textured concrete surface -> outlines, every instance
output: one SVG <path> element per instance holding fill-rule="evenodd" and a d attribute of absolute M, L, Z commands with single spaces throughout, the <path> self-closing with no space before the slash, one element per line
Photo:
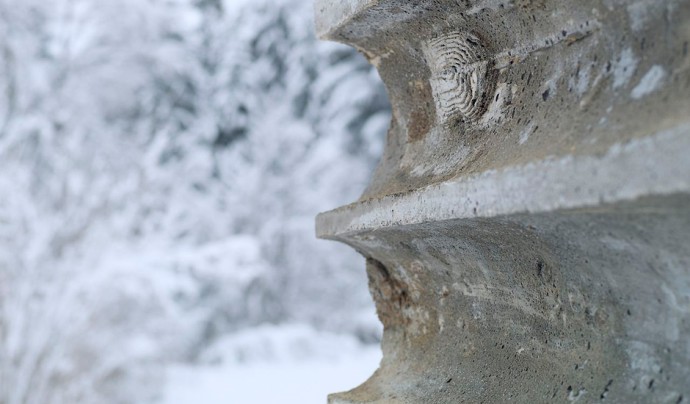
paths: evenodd
<path fill-rule="evenodd" d="M 690 54 L 690 0 L 484 0 L 448 1 L 360 0 L 346 1 L 318 0 L 315 7 L 317 30 L 322 37 L 356 46 L 378 69 L 389 93 L 394 112 L 384 157 L 361 200 L 317 217 L 317 235 L 349 244 L 366 257 L 371 292 L 384 328 L 384 360 L 370 380 L 349 392 L 329 396 L 330 403 L 584 402 L 690 403 Z"/>

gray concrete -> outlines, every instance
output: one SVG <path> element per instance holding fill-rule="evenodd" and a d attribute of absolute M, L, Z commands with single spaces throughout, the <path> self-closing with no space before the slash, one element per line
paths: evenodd
<path fill-rule="evenodd" d="M 316 6 L 317 30 L 322 37 L 354 45 L 377 67 L 387 87 L 394 112 L 384 156 L 365 194 L 355 203 L 318 216 L 317 235 L 350 244 L 366 257 L 371 289 L 384 330 L 384 358 L 378 371 L 362 387 L 329 397 L 330 403 L 583 402 L 690 402 L 690 54 L 690 0 L 486 0 L 482 1 L 318 0 Z"/>

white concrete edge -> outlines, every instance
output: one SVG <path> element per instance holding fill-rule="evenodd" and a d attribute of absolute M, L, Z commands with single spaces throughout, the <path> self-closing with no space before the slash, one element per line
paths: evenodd
<path fill-rule="evenodd" d="M 379 3 L 379 0 L 314 0 L 314 10 L 316 34 L 318 38 L 325 39 L 334 39 L 329 35 L 347 23 L 351 19 L 366 9 Z"/>
<path fill-rule="evenodd" d="M 355 203 L 318 215 L 316 221 L 317 237 L 330 238 L 365 230 L 446 220 L 479 217 L 490 217 L 519 213 L 533 213 L 592 206 L 635 199 L 645 196 L 690 193 L 690 122 L 648 137 L 613 145 L 604 155 L 569 156 L 538 161 L 521 166 L 489 171 L 473 176 L 454 179 L 399 195 L 387 196 Z"/>

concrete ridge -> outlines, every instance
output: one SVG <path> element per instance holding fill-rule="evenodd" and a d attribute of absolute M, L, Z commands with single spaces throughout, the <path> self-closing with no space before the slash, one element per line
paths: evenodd
<path fill-rule="evenodd" d="M 589 155 L 547 159 L 501 170 L 490 170 L 477 175 L 453 179 L 401 194 L 361 201 L 318 215 L 316 221 L 316 233 L 319 238 L 338 238 L 344 235 L 373 229 L 422 223 L 426 222 L 477 217 L 490 217 L 526 212 L 533 213 L 600 205 L 606 203 L 630 200 L 649 195 L 666 195 L 676 193 L 690 193 L 690 160 L 685 151 L 690 149 L 690 124 L 683 124 L 647 137 L 613 145 L 603 156 Z M 539 188 L 533 184 L 543 184 Z"/>

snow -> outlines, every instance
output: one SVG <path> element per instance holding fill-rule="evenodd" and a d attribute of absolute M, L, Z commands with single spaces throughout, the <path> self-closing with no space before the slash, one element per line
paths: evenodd
<path fill-rule="evenodd" d="M 295 328 L 272 329 L 274 339 L 284 343 L 273 353 L 282 357 L 221 364 L 200 366 L 172 366 L 168 371 L 168 380 L 160 404 L 234 404 L 273 403 L 296 404 L 325 403 L 327 395 L 334 392 L 349 390 L 365 381 L 377 368 L 381 358 L 379 347 L 363 346 L 355 341 L 339 335 L 313 335 L 309 338 L 295 340 Z M 315 348 L 319 352 L 305 353 Z M 246 336 L 252 335 L 251 330 Z"/>
<path fill-rule="evenodd" d="M 655 64 L 643 77 L 635 88 L 632 90 L 631 95 L 634 99 L 639 99 L 657 90 L 662 84 L 666 76 L 666 73 L 663 67 Z"/>
<path fill-rule="evenodd" d="M 638 62 L 639 62 L 635 54 L 631 48 L 627 48 L 621 52 L 621 53 L 613 65 L 613 74 L 614 78 L 613 83 L 613 88 L 615 89 L 625 85 L 631 80 L 636 70 Z"/>
<path fill-rule="evenodd" d="M 318 213 L 358 199 L 380 155 L 390 112 L 384 89 L 373 68 L 355 50 L 340 45 L 317 42 L 312 31 L 312 8 L 309 0 L 50 0 L 0 0 L 0 404 L 143 404 L 162 394 L 171 365 L 214 378 L 215 370 L 253 366 L 279 369 L 338 366 L 340 359 L 324 355 L 318 338 L 378 343 L 380 329 L 367 288 L 364 259 L 347 247 L 314 238 L 314 217 Z M 316 353 L 305 359 L 281 359 L 239 339 L 248 333 L 269 342 L 262 346 L 284 346 L 274 338 L 296 338 Z M 264 351 L 264 362 L 239 363 L 228 351 L 240 356 Z M 205 362 L 215 352 L 215 364 Z M 294 323 L 309 330 L 295 331 Z"/>

